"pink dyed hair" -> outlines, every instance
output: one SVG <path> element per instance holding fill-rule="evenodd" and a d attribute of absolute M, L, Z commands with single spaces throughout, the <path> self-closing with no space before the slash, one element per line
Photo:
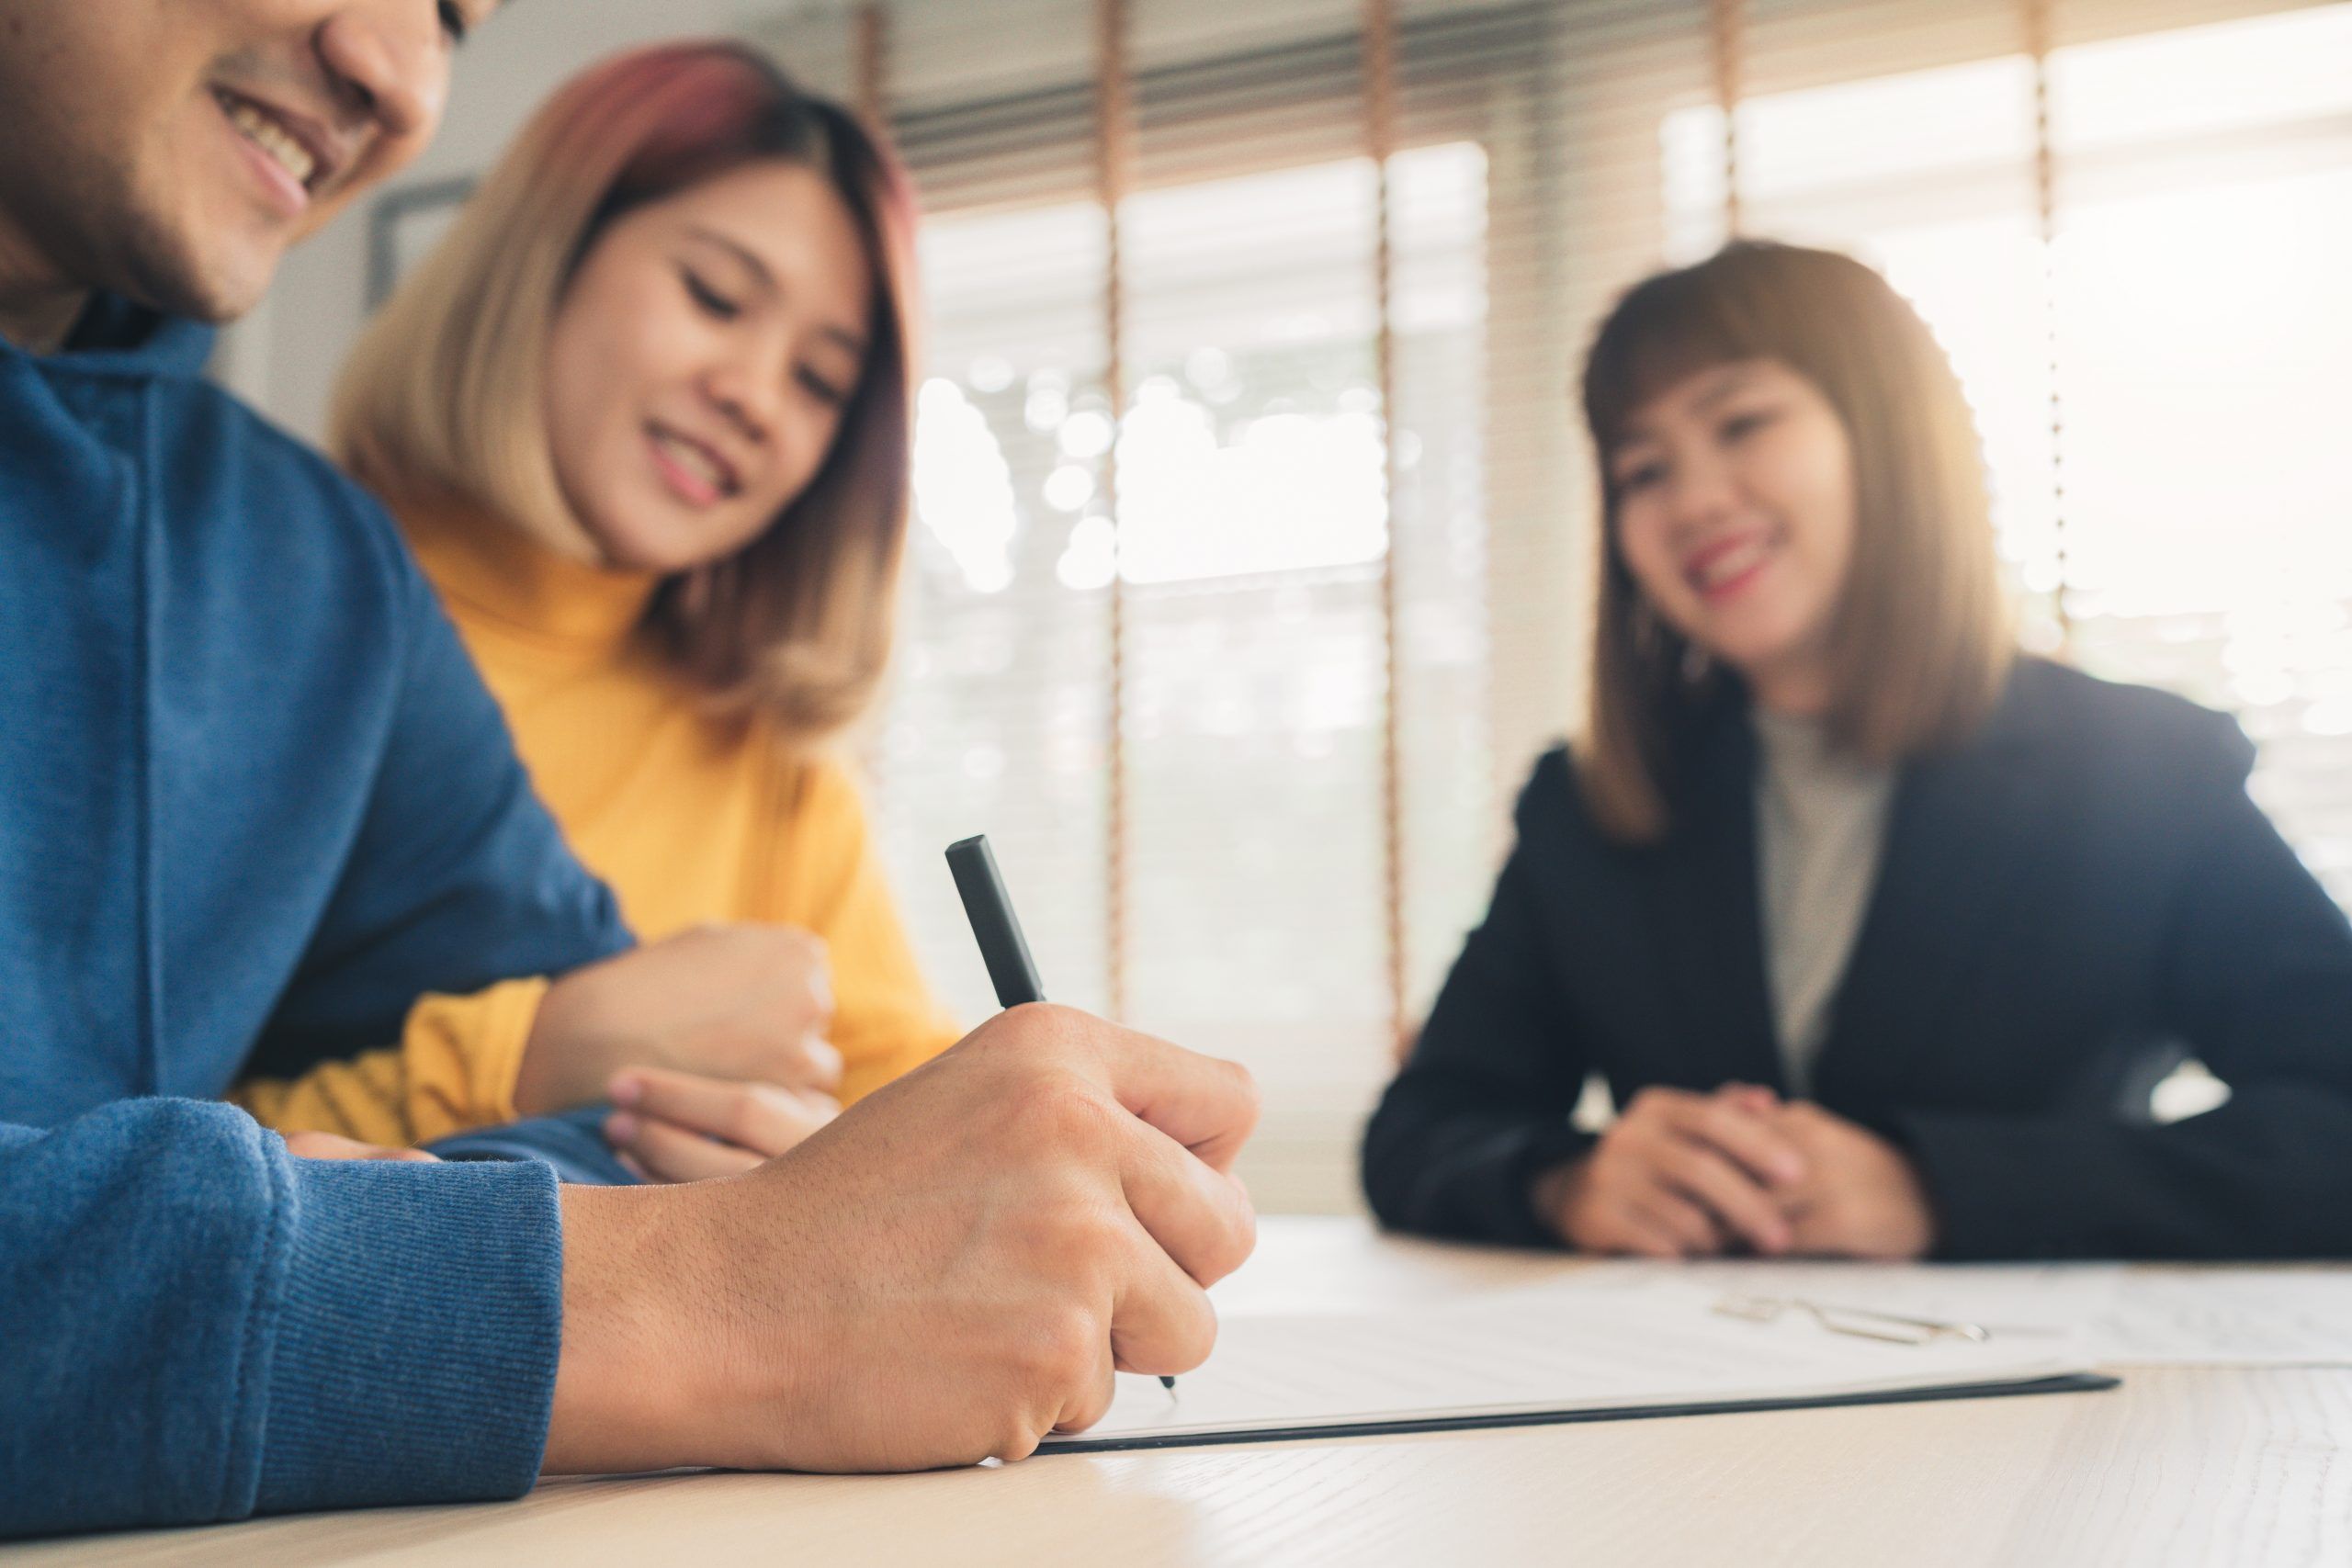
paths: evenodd
<path fill-rule="evenodd" d="M 666 581 L 650 603 L 641 632 L 721 711 L 772 716 L 792 740 L 815 739 L 853 720 L 870 704 L 887 669 L 910 510 L 917 284 L 913 187 L 885 141 L 842 106 L 800 89 L 769 60 L 733 41 L 690 41 L 634 50 L 594 65 L 561 87 L 537 112 L 476 194 L 450 234 L 379 314 L 345 369 L 330 443 L 352 472 L 393 502 L 459 501 L 510 518 L 561 504 L 538 412 L 549 330 L 569 279 L 605 231 L 622 215 L 749 164 L 775 160 L 815 169 L 839 192 L 864 237 L 872 267 L 874 314 L 865 366 L 831 451 L 809 485 L 742 551 Z"/>

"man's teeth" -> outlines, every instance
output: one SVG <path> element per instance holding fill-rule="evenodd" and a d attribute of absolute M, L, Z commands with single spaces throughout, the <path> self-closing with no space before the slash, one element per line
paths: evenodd
<path fill-rule="evenodd" d="M 666 453 L 689 472 L 704 480 L 713 491 L 723 494 L 731 491 L 731 479 L 724 468 L 698 446 L 663 432 L 657 434 L 656 438 Z"/>
<path fill-rule="evenodd" d="M 275 121 L 250 104 L 240 100 L 223 99 L 229 118 L 241 132 L 269 154 L 299 183 L 306 187 L 316 168 L 316 159 L 305 146 Z"/>
<path fill-rule="evenodd" d="M 1714 558 L 1696 574 L 1697 586 L 1702 590 L 1710 589 L 1738 577 L 1760 560 L 1770 548 L 1769 542 L 1760 538 L 1750 541 Z"/>

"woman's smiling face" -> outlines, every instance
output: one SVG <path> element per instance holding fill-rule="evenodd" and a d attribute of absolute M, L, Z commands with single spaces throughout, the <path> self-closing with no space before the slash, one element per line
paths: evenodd
<path fill-rule="evenodd" d="M 578 529 L 570 549 L 616 567 L 673 573 L 729 557 L 752 542 L 808 486 L 829 454 L 863 374 L 873 302 L 872 267 L 859 227 L 840 194 L 812 168 L 768 161 L 741 167 L 624 215 L 597 238 L 565 292 L 550 343 L 547 411 L 549 447 L 560 490 Z"/>
<path fill-rule="evenodd" d="M 1857 524 L 1852 451 L 1844 423 L 1815 384 L 1775 359 L 1753 359 L 1716 365 L 1688 375 L 1635 409 L 1606 458 L 1617 503 L 1613 521 L 1617 546 L 1649 606 L 1684 637 L 1746 676 L 1760 704 L 1786 712 L 1818 712 L 1828 697 L 1826 654 L 1830 631 L 1850 570 Z"/>

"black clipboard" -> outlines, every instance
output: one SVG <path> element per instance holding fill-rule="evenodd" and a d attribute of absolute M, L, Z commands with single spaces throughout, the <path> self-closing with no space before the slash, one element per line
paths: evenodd
<path fill-rule="evenodd" d="M 1376 1421 L 1321 1424 L 1247 1431 L 1124 1435 L 1090 1440 L 1081 1434 L 1040 1448 L 1035 1458 L 1071 1453 L 1096 1453 L 1481 1430 L 1609 1421 L 1652 1419 L 1690 1416 L 1838 1407 L 2105 1391 L 2120 1387 L 2119 1378 L 2087 1371 L 2010 1382 L 1809 1396 L 1792 1396 L 1570 1410 L 1401 1418 Z"/>

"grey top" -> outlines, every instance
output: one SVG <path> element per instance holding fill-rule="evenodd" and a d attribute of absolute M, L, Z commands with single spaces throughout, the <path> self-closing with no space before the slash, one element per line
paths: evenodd
<path fill-rule="evenodd" d="M 1756 710 L 1753 716 L 1759 751 L 1756 797 L 1760 908 L 1766 967 L 1783 1072 L 1792 1095 L 1810 1094 L 1813 1066 L 1827 1032 L 1830 1004 L 1841 980 L 1878 874 L 1894 780 L 1893 770 L 1866 764 L 1834 747 L 1818 723 Z"/>

